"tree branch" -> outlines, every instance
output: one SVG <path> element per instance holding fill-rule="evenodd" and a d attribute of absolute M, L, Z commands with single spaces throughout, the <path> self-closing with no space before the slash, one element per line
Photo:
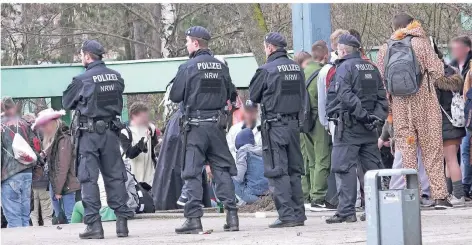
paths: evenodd
<path fill-rule="evenodd" d="M 200 6 L 202 7 L 197 8 L 190 12 L 179 17 L 178 15 L 175 21 L 175 23 L 177 23 L 196 13 L 197 12 L 211 4 L 204 4 L 202 5 Z"/>
<path fill-rule="evenodd" d="M 291 22 L 292 24 L 292 20 L 289 20 L 285 22 L 280 24 L 277 29 L 276 32 L 280 32 L 286 28 L 287 28 L 287 27 Z"/>
<path fill-rule="evenodd" d="M 149 19 L 144 18 L 142 14 L 138 13 L 131 8 L 126 5 L 127 4 L 121 3 L 119 4 L 131 13 L 136 16 L 142 20 L 147 24 L 157 31 L 161 32 L 160 31 L 159 28 L 148 20 Z"/>
<path fill-rule="evenodd" d="M 240 28 L 237 29 L 230 32 L 225 33 L 213 36 L 211 39 L 211 41 L 213 41 L 226 36 L 228 35 L 232 35 L 234 34 L 243 32 L 244 31 Z M 185 46 L 184 46 L 180 48 L 175 52 L 177 53 L 182 51 L 187 47 Z"/>
<path fill-rule="evenodd" d="M 61 27 L 61 29 L 74 30 L 79 31 L 83 31 L 79 33 L 55 34 L 45 34 L 29 32 L 24 31 L 15 29 L 15 32 L 25 34 L 40 36 L 52 36 L 56 37 L 69 36 L 73 35 L 76 36 L 84 35 L 97 34 L 113 37 L 129 41 L 135 43 L 143 45 L 149 48 L 157 51 L 153 46 L 146 43 L 129 38 L 114 34 L 100 31 L 92 30 L 88 30 L 77 28 L 71 28 Z"/>

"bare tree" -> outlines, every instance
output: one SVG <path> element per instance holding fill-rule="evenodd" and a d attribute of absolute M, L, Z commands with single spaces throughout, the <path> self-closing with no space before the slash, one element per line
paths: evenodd
<path fill-rule="evenodd" d="M 267 26 L 260 4 L 256 3 L 254 4 L 237 4 L 238 11 L 241 21 L 241 25 L 243 28 L 246 41 L 252 52 L 257 61 L 258 65 L 264 64 L 266 59 L 264 51 L 261 47 L 265 36 L 267 34 L 268 30 Z"/>

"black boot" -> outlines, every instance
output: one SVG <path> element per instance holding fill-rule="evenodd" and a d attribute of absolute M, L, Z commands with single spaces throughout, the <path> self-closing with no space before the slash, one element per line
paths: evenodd
<path fill-rule="evenodd" d="M 224 226 L 224 231 L 239 231 L 239 220 L 237 212 L 237 210 L 229 210 L 231 211 L 227 211 L 226 218 L 226 223 Z"/>
<path fill-rule="evenodd" d="M 356 214 L 345 217 L 340 217 L 339 215 L 335 214 L 335 215 L 328 219 L 326 221 L 327 224 L 340 223 L 346 222 L 349 223 L 356 222 L 357 220 Z"/>
<path fill-rule="evenodd" d="M 278 219 L 271 224 L 270 223 L 269 228 L 278 228 L 291 227 L 300 226 L 304 225 L 304 222 L 288 221 L 282 221 Z"/>
<path fill-rule="evenodd" d="M 100 219 L 91 224 L 88 224 L 84 232 L 80 233 L 79 235 L 80 239 L 104 239 L 104 233 L 101 221 Z"/>
<path fill-rule="evenodd" d="M 117 217 L 116 224 L 116 229 L 117 237 L 128 237 L 129 229 L 128 231 L 127 219 L 123 217 Z"/>
<path fill-rule="evenodd" d="M 198 234 L 198 233 L 203 231 L 201 220 L 200 218 L 187 218 L 187 219 L 183 225 L 179 228 L 176 228 L 175 231 L 178 234 Z"/>

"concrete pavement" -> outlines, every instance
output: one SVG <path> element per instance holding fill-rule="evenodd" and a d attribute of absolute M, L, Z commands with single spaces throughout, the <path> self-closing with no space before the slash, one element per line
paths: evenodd
<path fill-rule="evenodd" d="M 323 220 L 335 213 L 331 212 L 314 213 L 309 211 L 307 213 L 308 219 L 304 227 L 300 227 L 280 229 L 270 229 L 266 226 L 276 218 L 276 212 L 267 213 L 267 218 L 254 218 L 254 214 L 244 214 L 240 221 L 241 232 L 225 233 L 222 227 L 225 221 L 224 216 L 220 214 L 208 213 L 203 220 L 204 229 L 213 229 L 214 233 L 205 235 L 178 235 L 174 233 L 174 228 L 180 226 L 184 220 L 181 214 L 161 215 L 156 218 L 137 219 L 129 221 L 130 237 L 118 239 L 115 234 L 115 222 L 104 222 L 105 240 L 79 240 L 78 235 L 84 228 L 83 224 L 61 225 L 59 230 L 56 226 L 7 229 L 1 229 L 1 238 L 2 244 L 26 245 L 48 245 L 55 244 L 68 245 L 87 244 L 96 245 L 109 244 L 118 245 L 131 244 L 135 245 L 166 244 L 203 244 L 207 245 L 218 244 L 230 245 L 255 244 L 267 244 L 271 245 L 284 244 L 336 245 L 349 244 L 366 244 L 366 223 L 358 221 L 357 223 L 328 225 Z M 472 244 L 472 207 L 440 211 L 428 210 L 422 211 L 423 244 L 459 245 Z"/>

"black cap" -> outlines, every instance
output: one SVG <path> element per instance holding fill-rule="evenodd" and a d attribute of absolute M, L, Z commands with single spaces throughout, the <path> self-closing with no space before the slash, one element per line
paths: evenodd
<path fill-rule="evenodd" d="M 192 26 L 194 27 L 190 27 L 186 32 L 186 36 L 188 36 L 198 38 L 209 41 L 211 38 L 210 34 L 206 28 L 199 26 Z"/>
<path fill-rule="evenodd" d="M 287 43 L 284 37 L 284 36 L 277 32 L 270 32 L 272 33 L 268 33 L 265 37 L 265 42 L 279 47 L 284 47 L 284 49 L 287 45 Z"/>
<path fill-rule="evenodd" d="M 342 34 L 339 38 L 338 44 L 341 44 L 349 46 L 356 48 L 360 48 L 361 46 L 361 45 L 358 39 L 352 35 L 348 34 Z"/>
<path fill-rule="evenodd" d="M 104 48 L 98 41 L 94 40 L 88 40 L 84 42 L 82 47 L 82 51 L 86 51 L 99 56 L 101 56 L 106 53 L 105 52 Z"/>
<path fill-rule="evenodd" d="M 257 104 L 252 102 L 251 100 L 246 100 L 245 105 L 244 103 L 244 108 L 247 109 L 257 109 Z"/>

